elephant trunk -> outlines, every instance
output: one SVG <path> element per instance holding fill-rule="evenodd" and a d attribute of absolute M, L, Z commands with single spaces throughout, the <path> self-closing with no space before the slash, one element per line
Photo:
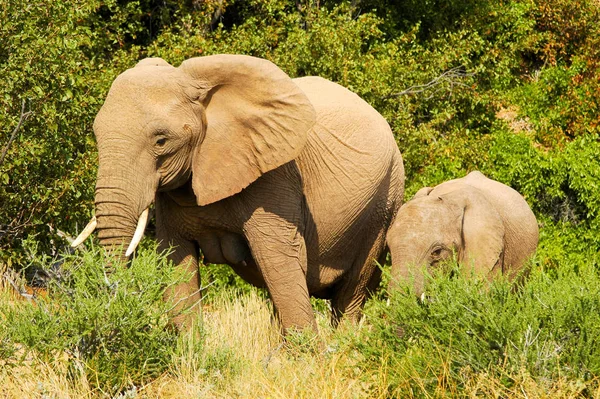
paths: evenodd
<path fill-rule="evenodd" d="M 412 241 L 404 238 L 403 234 L 392 234 L 388 239 L 392 260 L 390 288 L 395 289 L 406 286 L 406 284 L 411 284 L 417 297 L 421 297 L 424 292 L 425 279 L 424 274 L 426 268 L 421 248 L 416 248 L 414 244 L 406 244 Z M 401 231 L 405 231 L 404 227 Z"/>
<path fill-rule="evenodd" d="M 411 261 L 401 260 L 397 262 L 395 260 L 392 266 L 392 272 L 391 289 L 397 289 L 404 282 L 412 283 L 413 288 L 416 296 L 421 297 L 424 292 L 424 268 L 419 266 L 419 264 Z"/>
<path fill-rule="evenodd" d="M 153 200 L 158 182 L 147 182 L 142 179 L 137 180 L 131 177 L 126 178 L 113 170 L 105 171 L 100 168 L 97 181 L 95 201 L 98 238 L 101 245 L 121 258 L 126 259 L 131 253 L 141 238 L 146 224 L 147 210 Z M 133 239 L 138 241 L 126 252 Z M 131 168 L 121 168 L 120 170 L 134 170 Z"/>
<path fill-rule="evenodd" d="M 111 252 L 119 251 L 122 258 L 124 258 L 125 250 L 129 244 L 134 234 L 137 222 L 132 210 L 132 205 L 126 201 L 126 195 L 122 190 L 115 188 L 100 188 L 96 188 L 96 198 L 95 200 L 98 238 L 101 245 Z"/>

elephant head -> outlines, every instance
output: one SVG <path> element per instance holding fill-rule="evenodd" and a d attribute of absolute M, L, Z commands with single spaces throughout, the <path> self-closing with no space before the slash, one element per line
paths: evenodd
<path fill-rule="evenodd" d="M 239 192 L 263 174 L 296 158 L 307 140 L 307 133 L 315 121 L 315 112 L 307 97 L 286 74 L 269 61 L 248 56 L 230 55 L 216 55 L 189 59 L 176 68 L 159 58 L 146 58 L 116 78 L 94 122 L 94 131 L 98 145 L 99 161 L 95 200 L 96 216 L 74 244 L 78 244 L 96 227 L 101 245 L 112 247 L 130 244 L 125 256 L 129 256 L 143 235 L 148 209 L 158 191 L 167 191 L 190 183 L 198 206 L 210 204 Z"/>
<path fill-rule="evenodd" d="M 399 281 L 414 281 L 415 293 L 420 297 L 424 291 L 424 274 L 434 269 L 455 255 L 466 271 L 473 271 L 478 275 L 486 276 L 491 272 L 502 268 L 505 230 L 503 222 L 499 214 L 478 189 L 467 185 L 460 185 L 445 189 L 434 189 L 427 187 L 420 190 L 413 199 L 401 207 L 387 235 L 387 240 L 392 256 L 392 286 L 397 285 Z"/>

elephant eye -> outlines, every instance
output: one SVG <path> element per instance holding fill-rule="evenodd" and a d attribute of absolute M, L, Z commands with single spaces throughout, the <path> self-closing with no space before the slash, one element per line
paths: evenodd
<path fill-rule="evenodd" d="M 431 255 L 434 257 L 439 257 L 441 254 L 443 249 L 441 248 L 437 248 L 435 249 L 431 252 Z"/>
<path fill-rule="evenodd" d="M 162 137 L 161 137 L 156 140 L 156 145 L 160 147 L 164 146 L 167 140 L 166 138 Z"/>

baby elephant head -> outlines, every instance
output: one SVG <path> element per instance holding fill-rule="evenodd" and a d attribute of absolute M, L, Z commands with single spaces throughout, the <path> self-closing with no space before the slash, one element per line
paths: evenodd
<path fill-rule="evenodd" d="M 402 206 L 387 234 L 387 241 L 392 255 L 392 288 L 402 281 L 414 281 L 415 293 L 420 297 L 424 291 L 424 272 L 433 270 L 456 254 L 458 260 L 467 271 L 474 271 L 477 275 L 485 276 L 502 269 L 505 231 L 503 222 L 499 214 L 479 190 L 473 187 L 462 185 L 454 189 L 446 190 L 434 189 L 427 187 L 420 190 L 413 199 Z"/>

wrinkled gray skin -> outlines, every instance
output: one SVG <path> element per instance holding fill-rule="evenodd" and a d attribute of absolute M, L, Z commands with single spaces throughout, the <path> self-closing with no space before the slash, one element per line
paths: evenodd
<path fill-rule="evenodd" d="M 199 302 L 198 260 L 200 250 L 206 262 L 229 264 L 246 281 L 269 290 L 283 328 L 315 328 L 315 320 L 308 296 L 331 298 L 334 322 L 343 314 L 357 318 L 370 290 L 377 287 L 381 275 L 373 262 L 384 252 L 386 229 L 401 204 L 404 186 L 403 162 L 388 124 L 372 107 L 345 88 L 319 77 L 292 79 L 269 61 L 247 56 L 219 55 L 189 59 L 176 68 L 160 59 L 146 59 L 116 78 L 93 126 L 100 156 L 95 201 L 100 243 L 107 247 L 128 246 L 141 212 L 155 202 L 157 236 L 162 250 L 173 245 L 172 261 L 195 275 L 191 281 L 167 292 L 168 299 L 180 302 L 175 312 Z M 196 316 L 196 311 L 173 318 L 176 326 L 189 325 Z"/>
<path fill-rule="evenodd" d="M 465 272 L 490 279 L 503 272 L 512 280 L 518 275 L 528 257 L 534 253 L 538 242 L 538 227 L 536 219 L 524 198 L 512 188 L 488 178 L 476 170 L 463 178 L 445 182 L 433 188 L 426 187 L 418 191 L 413 199 L 402 206 L 387 234 L 387 242 L 392 256 L 392 287 L 396 287 L 401 281 L 413 281 L 416 294 L 420 297 L 424 291 L 424 270 L 430 271 L 455 253 Z"/>

